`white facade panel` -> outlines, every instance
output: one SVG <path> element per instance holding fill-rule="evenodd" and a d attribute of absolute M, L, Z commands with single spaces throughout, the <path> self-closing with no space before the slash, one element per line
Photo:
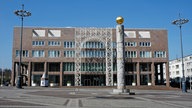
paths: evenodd
<path fill-rule="evenodd" d="M 124 37 L 127 38 L 136 38 L 136 32 L 134 31 L 124 31 Z"/>
<path fill-rule="evenodd" d="M 139 38 L 150 38 L 150 32 L 148 31 L 139 31 Z"/>
<path fill-rule="evenodd" d="M 45 30 L 33 30 L 33 37 L 45 37 Z"/>
<path fill-rule="evenodd" d="M 61 30 L 49 30 L 48 33 L 48 37 L 61 37 Z"/>

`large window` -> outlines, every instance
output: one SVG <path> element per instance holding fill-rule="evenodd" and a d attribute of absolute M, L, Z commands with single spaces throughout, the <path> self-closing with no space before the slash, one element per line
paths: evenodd
<path fill-rule="evenodd" d="M 138 44 L 142 47 L 150 47 L 151 46 L 151 42 L 141 42 Z"/>
<path fill-rule="evenodd" d="M 81 57 L 89 58 L 94 57 L 105 57 L 105 50 L 84 50 L 82 51 L 81 52 Z"/>
<path fill-rule="evenodd" d="M 41 72 L 44 71 L 44 63 L 34 63 L 36 62 L 32 63 L 33 67 L 33 71 L 37 72 Z"/>
<path fill-rule="evenodd" d="M 75 63 L 73 62 L 65 62 L 63 66 L 64 66 L 64 71 L 75 71 Z"/>
<path fill-rule="evenodd" d="M 29 55 L 28 50 L 22 50 L 22 57 L 29 57 Z M 20 50 L 16 50 L 16 57 L 19 57 L 20 55 Z"/>
<path fill-rule="evenodd" d="M 179 65 L 176 65 L 176 69 L 179 69 Z"/>
<path fill-rule="evenodd" d="M 136 71 L 136 63 L 125 63 L 125 71 L 132 71 L 130 72 Z"/>
<path fill-rule="evenodd" d="M 105 72 L 106 70 L 105 64 L 106 65 L 105 63 L 81 63 L 81 71 L 93 72 L 97 72 L 95 71 L 100 72 Z"/>
<path fill-rule="evenodd" d="M 48 68 L 49 66 L 48 70 L 49 69 L 48 71 L 54 72 L 52 71 L 58 71 L 56 72 L 60 71 L 60 63 L 48 63 Z"/>
<path fill-rule="evenodd" d="M 48 57 L 52 58 L 56 57 L 60 57 L 60 51 L 56 50 L 49 50 L 48 53 Z"/>
<path fill-rule="evenodd" d="M 75 57 L 75 51 L 71 50 L 72 51 L 64 51 L 64 57 L 69 57 L 67 58 L 74 57 Z"/>
<path fill-rule="evenodd" d="M 48 41 L 48 46 L 60 46 L 61 44 L 61 42 L 59 41 Z"/>
<path fill-rule="evenodd" d="M 94 42 L 91 41 L 83 43 L 83 48 L 104 48 L 104 44 L 101 42 Z"/>
<path fill-rule="evenodd" d="M 140 63 L 140 71 L 146 71 L 150 72 L 151 70 L 151 64 L 149 63 Z"/>
<path fill-rule="evenodd" d="M 137 56 L 137 52 L 135 51 L 125 51 L 125 57 L 128 58 L 136 58 Z"/>
<path fill-rule="evenodd" d="M 151 58 L 152 57 L 151 52 L 152 51 L 140 51 L 140 57 L 143 58 Z"/>
<path fill-rule="evenodd" d="M 32 50 L 32 57 L 44 57 L 44 50 Z"/>
<path fill-rule="evenodd" d="M 179 75 L 180 74 L 179 71 L 176 71 L 176 75 Z"/>
<path fill-rule="evenodd" d="M 45 44 L 45 42 L 43 41 L 32 41 L 32 45 L 35 46 L 44 46 Z"/>
<path fill-rule="evenodd" d="M 124 45 L 127 46 L 132 47 L 136 47 L 137 45 L 137 43 L 135 42 L 124 42 Z"/>
<path fill-rule="evenodd" d="M 64 41 L 64 48 L 74 48 L 75 46 L 75 42 L 71 41 Z"/>
<path fill-rule="evenodd" d="M 154 57 L 157 58 L 166 58 L 166 51 L 155 51 L 154 53 Z"/>

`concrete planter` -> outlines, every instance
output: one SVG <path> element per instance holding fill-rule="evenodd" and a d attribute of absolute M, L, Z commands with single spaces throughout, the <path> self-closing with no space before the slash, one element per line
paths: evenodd
<path fill-rule="evenodd" d="M 71 86 L 71 83 L 67 83 L 67 86 Z"/>
<path fill-rule="evenodd" d="M 114 83 L 114 86 L 117 86 L 117 83 Z"/>
<path fill-rule="evenodd" d="M 58 86 L 58 84 L 56 83 L 50 83 L 50 86 L 53 87 Z"/>
<path fill-rule="evenodd" d="M 132 86 L 136 86 L 136 83 L 134 82 L 133 81 Z"/>
<path fill-rule="evenodd" d="M 32 83 L 32 86 L 37 86 L 37 84 L 36 83 Z"/>

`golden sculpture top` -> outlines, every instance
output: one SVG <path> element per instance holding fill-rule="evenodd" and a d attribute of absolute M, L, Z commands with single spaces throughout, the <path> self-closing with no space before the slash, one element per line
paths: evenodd
<path fill-rule="evenodd" d="M 120 16 L 116 18 L 116 22 L 119 24 L 122 24 L 124 21 L 123 17 Z"/>

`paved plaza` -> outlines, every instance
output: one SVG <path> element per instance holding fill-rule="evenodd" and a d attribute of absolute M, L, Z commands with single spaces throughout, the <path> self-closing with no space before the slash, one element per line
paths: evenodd
<path fill-rule="evenodd" d="M 49 88 L 39 87 L 25 87 L 22 89 L 18 89 L 14 87 L 0 87 L 0 108 L 192 108 L 192 92 L 190 91 L 187 93 L 183 93 L 179 90 L 144 90 L 132 90 L 130 91 L 135 92 L 135 95 L 123 94 L 122 95 L 112 94 L 112 92 L 113 88 L 65 88 L 67 87 L 60 88 L 53 88 L 47 87 Z"/>

